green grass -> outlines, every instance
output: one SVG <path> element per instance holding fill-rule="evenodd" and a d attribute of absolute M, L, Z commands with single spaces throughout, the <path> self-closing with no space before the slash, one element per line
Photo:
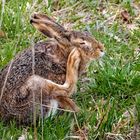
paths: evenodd
<path fill-rule="evenodd" d="M 96 139 L 97 140 L 102 140 L 111 138 L 114 139 L 127 139 L 128 137 L 132 137 L 133 132 L 136 128 L 136 124 L 140 123 L 140 113 L 139 109 L 140 103 L 140 98 L 139 96 L 140 90 L 140 22 L 139 9 L 134 8 L 134 5 L 138 7 L 139 1 L 137 0 L 132 3 L 131 0 L 110 0 L 109 2 L 94 0 L 81 0 L 77 1 L 73 0 L 68 1 L 66 0 L 62 0 L 54 2 L 52 0 L 48 0 L 48 6 L 44 1 L 38 0 L 34 2 L 30 0 L 26 0 L 22 1 L 18 0 L 10 0 L 5 3 L 1 30 L 5 33 L 5 37 L 0 37 L 0 68 L 2 68 L 19 52 L 31 45 L 31 37 L 36 42 L 45 38 L 30 25 L 29 20 L 31 13 L 37 11 L 45 13 L 51 16 L 55 16 L 57 21 L 64 25 L 77 30 L 87 30 L 100 41 L 105 45 L 106 51 L 105 57 L 101 60 L 90 63 L 87 76 L 90 81 L 80 82 L 78 84 L 78 92 L 73 97 L 81 109 L 81 111 L 75 117 L 73 113 L 65 113 L 61 115 L 56 115 L 53 119 L 49 118 L 45 120 L 42 128 L 42 123 L 40 122 L 37 128 L 37 136 L 38 140 L 54 140 L 73 139 L 67 137 L 71 136 L 86 137 L 90 140 Z M 13 122 L 9 126 L 5 126 L 1 120 L 0 125 L 0 139 L 5 140 L 15 140 L 22 135 L 23 127 L 16 127 Z M 130 30 L 127 23 L 123 21 L 120 12 L 123 10 L 127 10 L 130 15 L 131 25 L 138 28 Z M 34 131 L 32 127 L 28 127 L 28 140 L 34 139 Z M 2 2 L 0 2 L 0 11 L 2 11 Z M 115 19 L 108 20 L 109 18 L 115 16 Z M 137 110 L 134 112 L 135 105 Z"/>

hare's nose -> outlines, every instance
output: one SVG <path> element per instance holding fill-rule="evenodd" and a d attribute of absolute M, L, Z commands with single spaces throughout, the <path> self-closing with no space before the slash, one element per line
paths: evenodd
<path fill-rule="evenodd" d="M 100 52 L 100 57 L 103 57 L 105 54 L 105 52 Z"/>

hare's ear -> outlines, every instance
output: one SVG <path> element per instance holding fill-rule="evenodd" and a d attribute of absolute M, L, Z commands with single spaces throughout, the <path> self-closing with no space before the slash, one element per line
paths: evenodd
<path fill-rule="evenodd" d="M 79 111 L 79 107 L 77 106 L 73 100 L 65 96 L 57 96 L 57 100 L 61 108 L 66 109 L 68 109 L 72 111 L 77 112 Z"/>
<path fill-rule="evenodd" d="M 42 14 L 38 14 L 36 13 L 32 15 L 30 22 L 33 26 L 45 35 L 51 38 L 55 38 L 58 39 L 66 36 L 66 34 L 64 34 L 68 31 L 63 28 L 65 27 L 63 27 L 57 23 L 52 19 L 46 15 Z"/>

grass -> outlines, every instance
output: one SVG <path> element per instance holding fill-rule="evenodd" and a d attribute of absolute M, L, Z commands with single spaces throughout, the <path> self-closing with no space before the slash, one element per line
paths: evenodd
<path fill-rule="evenodd" d="M 92 62 L 89 66 L 87 77 L 88 77 L 88 82 L 84 79 L 78 83 L 78 92 L 73 97 L 81 109 L 81 110 L 76 116 L 72 113 L 65 113 L 62 115 L 56 115 L 53 119 L 49 118 L 45 120 L 42 128 L 42 123 L 40 122 L 37 128 L 37 136 L 38 140 L 53 140 L 55 139 L 60 140 L 76 138 L 79 139 L 81 138 L 90 140 L 127 139 L 133 138 L 134 140 L 140 138 L 138 129 L 138 125 L 140 121 L 140 113 L 139 109 L 140 103 L 140 47 L 139 49 L 140 41 L 140 11 L 138 7 L 140 4 L 138 0 L 133 1 L 129 0 L 111 0 L 107 2 L 95 0 L 94 1 L 88 0 L 82 0 L 76 1 L 72 0 L 68 1 L 66 0 L 56 1 L 48 0 L 47 2 L 39 0 L 33 1 L 29 0 L 29 1 L 10 0 L 5 2 L 2 18 L 2 24 L 0 28 L 1 32 L 5 35 L 0 35 L 0 68 L 2 68 L 19 52 L 31 45 L 31 38 L 33 37 L 36 42 L 44 38 L 30 25 L 29 20 L 31 13 L 37 11 L 46 13 L 51 16 L 54 16 L 58 22 L 71 29 L 80 30 L 87 30 L 106 46 L 106 56 L 100 61 Z M 15 140 L 22 135 L 23 127 L 17 128 L 13 122 L 9 126 L 5 126 L 1 120 L 0 125 L 0 139 L 5 140 Z M 33 127 L 28 127 L 28 140 L 34 139 Z M 124 22 L 121 13 L 125 9 L 129 14 L 129 20 Z M 2 11 L 2 2 L 0 2 L 0 11 Z M 133 134 L 137 131 L 136 135 Z"/>

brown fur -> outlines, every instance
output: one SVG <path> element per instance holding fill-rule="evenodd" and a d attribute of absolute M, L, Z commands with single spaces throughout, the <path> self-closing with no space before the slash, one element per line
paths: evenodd
<path fill-rule="evenodd" d="M 101 56 L 100 54 L 104 49 L 103 45 L 88 34 L 83 32 L 75 31 L 67 31 L 60 25 L 47 16 L 43 14 L 34 14 L 31 19 L 32 25 L 44 34 L 51 38 L 48 41 L 36 43 L 34 47 L 35 51 L 35 68 L 34 66 L 35 75 L 41 76 L 41 77 L 52 81 L 58 84 L 64 84 L 66 77 L 66 70 L 67 65 L 66 65 L 68 57 L 73 48 L 77 48 L 81 56 L 81 60 L 80 67 L 78 71 L 79 75 L 84 70 L 85 66 L 90 60 L 99 58 Z M 21 116 L 26 117 L 27 123 L 29 118 L 30 113 L 27 113 L 33 111 L 30 103 L 29 105 L 29 100 L 32 96 L 30 88 L 26 88 L 26 82 L 33 73 L 32 70 L 32 49 L 30 48 L 24 51 L 18 55 L 17 55 L 12 64 L 3 93 L 2 90 L 7 72 L 10 64 L 6 66 L 3 70 L 0 71 L 0 85 L 1 97 L 0 104 L 1 102 L 0 109 L 0 115 L 7 120 L 10 120 L 14 116 Z M 45 100 L 45 96 L 48 91 L 43 92 L 43 97 Z M 65 91 L 68 93 L 73 94 L 73 92 Z M 37 94 L 40 95 L 40 91 L 34 91 L 39 93 Z M 72 80 L 68 81 L 72 84 Z M 68 79 L 71 79 L 70 75 Z M 60 89 L 60 95 L 62 92 Z M 54 87 L 54 91 L 56 90 Z M 75 65 L 72 66 L 75 67 Z M 35 99 L 38 100 L 40 99 Z M 46 103 L 47 105 L 47 100 Z"/>

